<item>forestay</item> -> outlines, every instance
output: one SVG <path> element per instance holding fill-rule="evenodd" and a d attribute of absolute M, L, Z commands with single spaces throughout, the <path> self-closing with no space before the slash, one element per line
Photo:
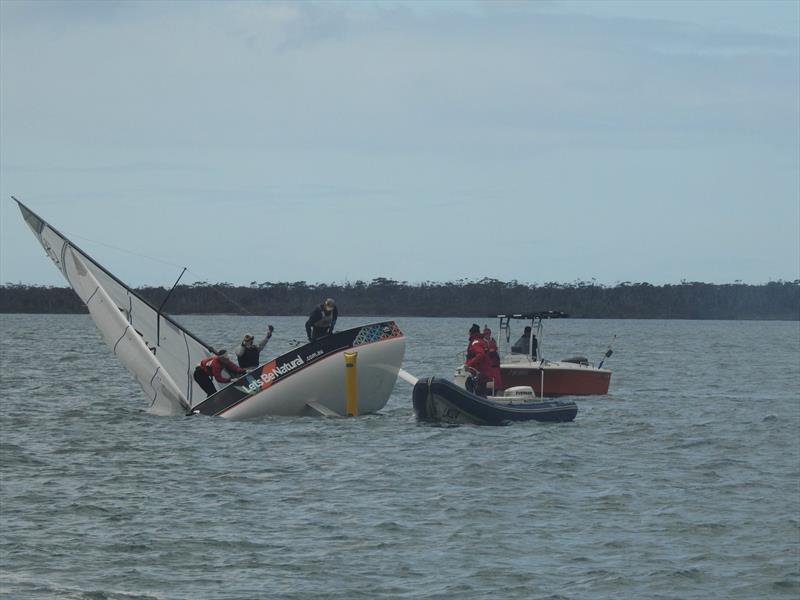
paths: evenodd
<path fill-rule="evenodd" d="M 204 399 L 206 395 L 193 379 L 194 368 L 202 358 L 210 354 L 213 349 L 142 298 L 64 236 L 15 198 L 24 218 L 47 253 L 82 300 L 87 304 L 94 291 L 87 288 L 96 285 L 117 309 L 121 319 L 112 318 L 108 311 L 92 311 L 92 306 L 88 306 L 93 320 L 113 350 L 132 373 L 148 395 L 156 412 L 165 412 L 153 383 L 145 383 L 151 378 L 165 377 L 163 391 L 171 388 L 167 378 L 172 381 L 176 390 L 190 406 Z M 124 359 L 119 345 L 111 341 L 137 334 L 153 361 L 133 349 L 133 358 Z M 131 328 L 125 333 L 117 329 L 120 322 L 127 323 Z M 91 279 L 81 274 L 81 268 L 91 275 Z M 161 366 L 166 373 L 156 374 Z M 135 346 L 127 346 L 126 352 Z"/>

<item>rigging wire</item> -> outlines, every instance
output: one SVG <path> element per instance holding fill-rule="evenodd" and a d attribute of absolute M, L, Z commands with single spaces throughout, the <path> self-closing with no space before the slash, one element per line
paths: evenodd
<path fill-rule="evenodd" d="M 220 288 L 221 286 L 212 284 L 210 287 L 224 299 L 231 304 L 237 308 L 242 312 L 250 316 L 257 316 L 235 300 L 223 292 Z M 197 277 L 200 277 L 202 281 L 207 281 L 207 278 L 196 272 L 188 268 L 187 271 Z"/>
<path fill-rule="evenodd" d="M 183 266 L 167 261 L 147 255 L 139 253 L 123 248 L 102 242 L 64 231 L 64 235 L 68 235 L 72 239 L 79 239 L 93 243 L 102 246 L 116 250 L 120 252 L 161 263 L 179 269 L 185 268 Z"/>
<path fill-rule="evenodd" d="M 198 278 L 198 281 L 208 282 L 208 278 L 198 273 L 187 267 L 158 258 L 136 252 L 123 248 L 81 236 L 69 232 L 65 232 L 70 238 L 83 240 L 89 242 L 115 250 L 123 253 L 157 262 L 178 269 L 183 269 Z M 208 286 L 218 294 L 225 300 L 243 313 L 252 316 L 256 315 L 223 292 L 218 285 L 212 284 Z"/>

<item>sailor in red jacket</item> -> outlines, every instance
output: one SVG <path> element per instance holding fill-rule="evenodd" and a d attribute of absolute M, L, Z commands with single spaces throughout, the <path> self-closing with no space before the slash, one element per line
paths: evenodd
<path fill-rule="evenodd" d="M 474 323 L 469 332 L 469 342 L 467 352 L 467 359 L 464 365 L 469 369 L 475 371 L 478 375 L 475 393 L 479 395 L 485 395 L 486 391 L 486 383 L 493 378 L 493 373 L 488 353 L 488 347 L 478 325 Z"/>
<path fill-rule="evenodd" d="M 193 378 L 209 396 L 217 392 L 211 377 L 222 383 L 229 383 L 232 379 L 224 374 L 223 370 L 235 375 L 242 375 L 246 373 L 246 370 L 239 367 L 227 358 L 225 350 L 221 350 L 201 360 L 199 364 L 195 369 Z"/>
<path fill-rule="evenodd" d="M 483 337 L 486 343 L 488 356 L 490 361 L 491 371 L 491 377 L 494 381 L 495 395 L 504 388 L 502 382 L 500 364 L 500 357 L 497 344 L 492 335 L 491 330 L 484 324 Z"/>

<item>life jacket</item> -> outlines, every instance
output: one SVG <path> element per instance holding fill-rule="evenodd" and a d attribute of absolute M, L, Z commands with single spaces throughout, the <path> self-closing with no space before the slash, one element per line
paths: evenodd
<path fill-rule="evenodd" d="M 213 376 L 213 364 L 217 357 L 215 356 L 210 356 L 201 360 L 198 367 L 202 372 L 209 376 Z"/>
<path fill-rule="evenodd" d="M 488 354 L 492 367 L 496 367 L 499 368 L 500 364 L 500 357 L 497 346 L 496 342 L 493 338 L 489 338 L 486 342 L 487 346 Z"/>
<path fill-rule="evenodd" d="M 477 336 L 471 341 L 467 357 L 466 365 L 477 370 L 483 374 L 487 373 L 490 366 L 488 355 L 485 343 L 481 336 Z"/>
<path fill-rule="evenodd" d="M 198 367 L 204 373 L 220 382 L 227 383 L 231 379 L 223 375 L 222 371 L 226 369 L 233 375 L 243 374 L 244 370 L 238 367 L 225 357 L 214 355 L 201 359 Z"/>
<path fill-rule="evenodd" d="M 257 347 L 253 346 L 244 347 L 244 352 L 242 356 L 238 356 L 238 363 L 241 368 L 257 366 L 259 362 L 260 351 Z"/>
<path fill-rule="evenodd" d="M 484 339 L 480 333 L 476 334 L 471 334 L 469 340 L 466 354 L 466 358 L 469 359 L 473 358 L 478 352 L 485 352 L 489 349 Z"/>
<path fill-rule="evenodd" d="M 331 333 L 336 321 L 338 313 L 335 306 L 327 315 L 324 309 L 324 305 L 319 305 L 313 311 L 306 322 L 306 331 L 310 339 L 317 339 Z M 319 312 L 319 318 L 316 317 Z M 316 318 L 316 320 L 311 320 Z"/>
<path fill-rule="evenodd" d="M 326 314 L 324 308 L 320 307 L 322 316 L 320 319 L 313 324 L 314 327 L 320 329 L 328 329 L 331 325 L 333 318 L 334 313 L 332 309 L 329 314 Z"/>

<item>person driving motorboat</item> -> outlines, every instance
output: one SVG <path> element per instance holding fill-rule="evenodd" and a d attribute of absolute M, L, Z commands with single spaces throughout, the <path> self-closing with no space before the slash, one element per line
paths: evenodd
<path fill-rule="evenodd" d="M 531 326 L 526 326 L 522 335 L 511 347 L 511 352 L 514 354 L 528 354 L 530 349 L 530 355 L 533 359 L 537 359 L 537 352 L 538 342 L 536 337 L 532 332 Z"/>

